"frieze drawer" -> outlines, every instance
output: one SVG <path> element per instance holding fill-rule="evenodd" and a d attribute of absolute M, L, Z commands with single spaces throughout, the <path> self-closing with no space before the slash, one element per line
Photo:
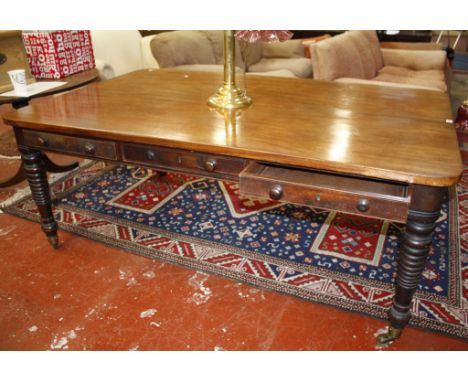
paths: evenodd
<path fill-rule="evenodd" d="M 404 184 L 383 182 L 376 180 L 318 172 L 273 166 L 255 162 L 251 162 L 240 175 L 239 182 L 241 195 L 265 199 L 271 199 L 286 203 L 292 203 L 331 210 L 338 210 L 353 214 L 378 218 L 388 219 L 400 222 L 406 222 L 410 199 L 408 192 L 408 186 Z"/>
<path fill-rule="evenodd" d="M 217 174 L 227 175 L 236 178 L 241 171 L 245 168 L 247 161 L 240 158 L 234 158 L 193 152 L 185 150 L 130 144 L 123 145 L 123 157 L 126 162 L 136 163 L 161 168 L 173 169 L 183 171 L 195 171 L 201 174 L 210 175 L 216 177 Z"/>
<path fill-rule="evenodd" d="M 117 160 L 116 144 L 112 142 L 104 141 L 93 139 L 88 139 L 62 135 L 46 133 L 34 131 L 23 130 L 23 143 L 28 146 L 41 148 L 41 149 L 61 152 L 65 152 L 68 154 L 75 154 L 81 156 L 88 156 L 98 158 L 113 160 Z"/>

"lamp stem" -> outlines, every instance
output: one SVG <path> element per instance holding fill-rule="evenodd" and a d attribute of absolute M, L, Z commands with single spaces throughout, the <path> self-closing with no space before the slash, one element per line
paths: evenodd
<path fill-rule="evenodd" d="M 224 84 L 231 87 L 235 86 L 235 53 L 234 30 L 225 30 L 224 33 Z"/>
<path fill-rule="evenodd" d="M 252 103 L 252 99 L 247 95 L 245 91 L 237 87 L 235 81 L 236 74 L 235 59 L 235 47 L 234 30 L 226 30 L 224 33 L 224 84 L 215 94 L 208 99 L 208 105 L 224 109 L 236 109 L 246 107 Z"/>

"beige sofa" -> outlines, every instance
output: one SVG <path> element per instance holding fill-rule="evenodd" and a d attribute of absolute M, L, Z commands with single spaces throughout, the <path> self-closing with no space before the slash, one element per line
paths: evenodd
<path fill-rule="evenodd" d="M 310 45 L 310 49 L 314 79 L 323 80 L 334 80 L 342 82 L 418 88 L 443 91 L 447 91 L 447 60 L 445 50 L 422 50 L 420 45 L 416 50 L 408 50 L 408 45 L 403 49 L 382 49 L 379 42 L 375 31 L 354 31 L 346 32 L 340 35 Z"/>
<path fill-rule="evenodd" d="M 185 70 L 222 70 L 223 58 L 223 31 L 188 31 L 180 30 L 161 33 L 153 36 L 149 43 L 154 58 L 161 68 L 175 68 Z M 304 49 L 300 40 L 291 40 L 280 43 L 257 43 L 244 46 L 237 42 L 236 49 L 236 65 L 240 68 L 245 68 L 247 73 L 270 75 L 291 76 L 303 78 L 312 77 L 312 66 L 309 58 L 304 57 Z"/>

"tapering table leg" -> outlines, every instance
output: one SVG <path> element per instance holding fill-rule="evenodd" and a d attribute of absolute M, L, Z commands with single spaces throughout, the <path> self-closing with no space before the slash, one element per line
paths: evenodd
<path fill-rule="evenodd" d="M 413 296 L 419 284 L 431 246 L 432 240 L 432 235 L 436 222 L 440 215 L 440 211 L 444 189 L 440 188 L 421 186 L 414 186 L 414 190 L 411 204 L 405 231 L 402 237 L 398 262 L 398 266 L 394 299 L 393 304 L 389 311 L 389 316 L 390 326 L 387 332 L 378 336 L 376 341 L 380 344 L 384 344 L 399 338 L 411 315 L 410 311 L 412 302 Z"/>
<path fill-rule="evenodd" d="M 24 169 L 31 191 L 34 200 L 38 208 L 41 219 L 41 223 L 42 229 L 45 233 L 49 242 L 53 248 L 57 248 L 58 244 L 57 228 L 58 227 L 53 215 L 51 203 L 50 191 L 44 162 L 42 152 L 40 151 L 20 146 L 19 149 L 22 157 Z"/>

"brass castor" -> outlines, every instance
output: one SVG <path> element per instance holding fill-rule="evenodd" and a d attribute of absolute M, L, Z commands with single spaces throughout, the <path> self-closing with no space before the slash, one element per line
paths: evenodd
<path fill-rule="evenodd" d="M 401 336 L 403 329 L 393 328 L 395 327 L 390 326 L 387 331 L 386 333 L 379 334 L 376 339 L 377 344 L 379 345 L 383 345 L 388 344 L 399 338 Z"/>
<path fill-rule="evenodd" d="M 52 249 L 57 249 L 58 247 L 58 236 L 47 236 L 47 238 L 49 242 L 49 244 L 54 248 Z"/>

